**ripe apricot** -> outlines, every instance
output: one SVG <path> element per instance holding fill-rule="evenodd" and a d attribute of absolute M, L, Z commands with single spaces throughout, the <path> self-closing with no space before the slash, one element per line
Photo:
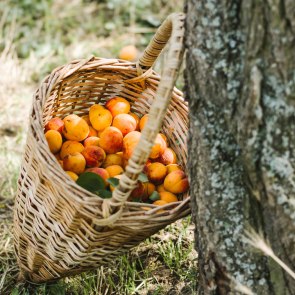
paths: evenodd
<path fill-rule="evenodd" d="M 148 120 L 149 115 L 147 114 L 146 114 L 140 119 L 139 126 L 140 130 L 142 131 Z"/>
<path fill-rule="evenodd" d="M 167 147 L 166 143 L 160 134 L 158 134 L 155 141 L 154 146 L 153 146 L 149 157 L 152 159 L 155 159 L 160 157 L 164 152 Z"/>
<path fill-rule="evenodd" d="M 137 49 L 134 45 L 128 45 L 121 48 L 121 49 L 119 53 L 119 59 L 121 59 L 129 61 L 134 61 L 136 60 L 139 53 Z"/>
<path fill-rule="evenodd" d="M 107 109 L 111 112 L 112 116 L 114 117 L 120 114 L 128 114 L 130 110 L 130 106 L 129 102 L 125 99 L 120 97 L 114 97 L 107 101 L 107 102 L 105 105 Z"/>
<path fill-rule="evenodd" d="M 159 185 L 157 186 L 157 190 L 160 194 L 160 192 L 165 192 L 166 191 L 164 187 L 164 184 Z"/>
<path fill-rule="evenodd" d="M 52 153 L 56 153 L 61 149 L 62 143 L 62 138 L 61 133 L 55 130 L 49 130 L 45 133 L 45 137 L 47 141 L 49 148 Z"/>
<path fill-rule="evenodd" d="M 143 197 L 144 191 L 144 186 L 142 182 L 140 181 L 138 181 L 137 184 L 138 185 L 134 188 L 129 197 L 128 200 L 137 199 L 141 199 L 142 195 Z"/>
<path fill-rule="evenodd" d="M 89 127 L 86 121 L 78 116 L 74 114 L 72 114 L 67 116 L 63 119 L 64 125 L 63 134 L 66 139 L 71 140 L 78 141 L 82 141 L 88 136 L 89 132 Z"/>
<path fill-rule="evenodd" d="M 64 170 L 69 171 L 71 171 L 77 174 L 79 174 L 83 173 L 85 169 L 86 163 L 85 159 L 81 153 L 77 152 L 74 153 L 69 155 L 68 155 L 63 159 L 64 169 Z"/>
<path fill-rule="evenodd" d="M 154 205 L 161 206 L 168 204 L 169 203 L 163 200 L 155 200 L 157 201 L 153 202 Z"/>
<path fill-rule="evenodd" d="M 173 171 L 167 175 L 164 181 L 164 188 L 168 191 L 175 194 L 183 193 L 187 191 L 189 187 L 188 179 L 184 172 L 181 170 L 175 170 L 177 171 Z"/>
<path fill-rule="evenodd" d="M 76 152 L 77 152 L 81 153 L 84 149 L 84 148 L 83 144 L 77 141 L 72 141 L 68 140 L 63 143 L 60 151 L 60 155 L 61 159 L 64 159 L 66 155 L 72 154 Z"/>
<path fill-rule="evenodd" d="M 111 112 L 101 105 L 97 104 L 90 106 L 89 114 L 89 118 L 93 128 L 97 130 L 97 131 L 101 131 L 106 128 L 110 126 L 112 122 L 113 118 Z"/>
<path fill-rule="evenodd" d="M 123 136 L 124 136 L 130 132 L 135 130 L 136 128 L 136 121 L 131 115 L 127 114 L 120 114 L 116 116 L 115 116 L 113 120 L 112 126 L 116 127 L 117 128 L 122 132 Z"/>
<path fill-rule="evenodd" d="M 110 177 L 108 171 L 106 169 L 97 167 L 92 167 L 94 168 L 88 168 L 84 171 L 86 172 L 90 172 L 94 173 L 98 175 L 104 180 L 105 186 L 107 186 L 107 184 L 108 184 L 106 180 Z"/>
<path fill-rule="evenodd" d="M 103 162 L 104 161 L 106 156 L 105 152 L 101 147 L 95 146 L 88 146 L 87 148 L 86 146 L 82 152 L 82 154 L 84 157 L 85 158 L 87 167 L 100 167 Z"/>
<path fill-rule="evenodd" d="M 136 123 L 136 130 L 135 128 L 136 131 L 140 130 L 139 127 L 140 118 L 134 113 L 130 112 L 128 114 L 130 115 L 135 119 Z"/>
<path fill-rule="evenodd" d="M 50 119 L 46 125 L 45 126 L 45 131 L 52 130 L 58 131 L 58 132 L 62 133 L 64 127 L 64 123 L 63 120 L 57 117 L 53 117 L 55 118 Z"/>
<path fill-rule="evenodd" d="M 160 196 L 160 200 L 166 201 L 168 203 L 175 202 L 179 201 L 178 200 L 177 196 L 169 192 L 165 191 L 164 192 L 160 192 L 159 194 Z"/>
<path fill-rule="evenodd" d="M 159 133 L 166 143 L 166 146 L 169 146 L 169 143 L 167 138 L 163 133 Z"/>
<path fill-rule="evenodd" d="M 80 117 L 85 120 L 90 127 L 91 125 L 91 121 L 90 123 L 89 115 L 84 115 Z"/>
<path fill-rule="evenodd" d="M 158 162 L 154 162 L 156 163 L 151 163 L 147 168 L 147 175 L 150 181 L 155 184 L 158 185 L 162 183 L 167 173 L 167 168 L 162 164 Z"/>
<path fill-rule="evenodd" d="M 144 192 L 142 198 L 143 201 L 146 201 L 149 197 L 155 190 L 156 189 L 154 184 L 150 182 L 145 182 L 144 184 L 143 182 L 144 188 Z"/>
<path fill-rule="evenodd" d="M 105 167 L 116 165 L 123 166 L 123 158 L 122 154 L 116 153 L 118 154 L 108 154 L 107 153 L 106 158 L 102 165 L 103 168 L 107 168 Z"/>
<path fill-rule="evenodd" d="M 89 133 L 87 137 L 87 138 L 90 137 L 97 137 L 98 136 L 98 132 L 91 126 L 89 126 Z"/>
<path fill-rule="evenodd" d="M 178 165 L 176 164 L 170 164 L 166 166 L 167 168 L 167 174 L 171 173 L 172 171 L 181 170 L 183 169 Z"/>
<path fill-rule="evenodd" d="M 159 158 L 159 162 L 165 165 L 175 164 L 177 163 L 177 159 L 176 154 L 171 148 L 166 148 L 162 154 Z"/>
<path fill-rule="evenodd" d="M 131 156 L 134 150 L 140 139 L 141 135 L 141 133 L 137 131 L 132 131 L 125 136 L 123 140 L 123 158 L 126 160 L 128 160 Z"/>
<path fill-rule="evenodd" d="M 78 180 L 78 175 L 75 173 L 71 171 L 65 171 L 72 180 L 76 182 L 77 178 Z"/>
<path fill-rule="evenodd" d="M 100 147 L 104 149 L 106 153 L 111 154 L 113 154 L 118 152 L 122 150 L 123 140 L 123 136 L 121 132 L 118 128 L 114 127 L 110 126 L 112 127 L 108 127 L 100 134 L 100 138 L 99 143 Z"/>
<path fill-rule="evenodd" d="M 109 173 L 109 177 L 114 177 L 123 173 L 124 171 L 122 167 L 118 165 L 112 165 L 105 168 L 105 170 Z"/>
<path fill-rule="evenodd" d="M 84 147 L 91 146 L 99 146 L 99 138 L 95 136 L 90 136 L 92 137 L 87 137 L 84 141 Z"/>

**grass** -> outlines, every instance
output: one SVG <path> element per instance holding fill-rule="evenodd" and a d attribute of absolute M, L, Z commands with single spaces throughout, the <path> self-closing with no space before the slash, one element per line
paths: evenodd
<path fill-rule="evenodd" d="M 38 285 L 17 283 L 18 270 L 13 249 L 12 221 L 13 215 L 13 206 L 22 153 L 25 143 L 32 95 L 38 84 L 53 68 L 77 58 L 85 58 L 92 54 L 105 57 L 116 57 L 121 47 L 130 43 L 134 44 L 142 51 L 148 43 L 156 28 L 169 13 L 182 10 L 182 2 L 177 0 L 131 0 L 121 1 L 117 0 L 99 1 L 73 0 L 69 6 L 62 1 L 7 0 L 0 3 L 0 160 L 0 294 L 194 294 L 197 273 L 196 261 L 197 255 L 193 247 L 193 227 L 189 218 L 178 221 L 150 238 L 127 254 L 118 258 L 113 264 L 74 277 L 62 279 L 55 283 Z M 181 77 L 178 81 L 178 88 L 184 84 Z M 161 71 L 161 62 L 156 69 Z"/>

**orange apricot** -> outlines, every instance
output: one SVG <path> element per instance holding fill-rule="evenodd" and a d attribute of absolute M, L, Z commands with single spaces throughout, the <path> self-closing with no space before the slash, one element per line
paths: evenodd
<path fill-rule="evenodd" d="M 163 200 L 158 200 L 152 203 L 155 205 L 160 206 L 162 206 L 167 204 L 169 203 Z"/>
<path fill-rule="evenodd" d="M 135 128 L 136 131 L 140 130 L 139 127 L 140 118 L 134 113 L 130 112 L 128 114 L 130 115 L 135 119 L 136 123 L 136 130 Z"/>
<path fill-rule="evenodd" d="M 141 133 L 137 131 L 132 131 L 125 136 L 123 140 L 123 158 L 127 160 L 130 158 L 134 150 L 140 139 L 141 135 Z"/>
<path fill-rule="evenodd" d="M 147 168 L 147 175 L 150 181 L 155 184 L 158 185 L 162 183 L 167 173 L 167 168 L 162 164 L 158 162 L 154 162 L 156 163 L 151 163 Z"/>
<path fill-rule="evenodd" d="M 146 114 L 140 119 L 139 126 L 140 130 L 142 131 L 148 120 L 149 115 L 147 114 Z"/>
<path fill-rule="evenodd" d="M 165 191 L 164 192 L 160 192 L 159 194 L 160 196 L 160 200 L 166 201 L 168 203 L 175 202 L 179 201 L 178 200 L 177 196 L 172 193 Z"/>
<path fill-rule="evenodd" d="M 86 163 L 85 159 L 81 153 L 77 152 L 74 153 L 69 155 L 68 155 L 63 159 L 64 169 L 66 171 L 71 171 L 77 174 L 79 174 L 83 173 L 85 169 Z"/>
<path fill-rule="evenodd" d="M 166 146 L 169 146 L 169 143 L 167 138 L 163 133 L 159 133 L 166 143 Z"/>
<path fill-rule="evenodd" d="M 144 184 L 143 182 L 144 188 L 144 192 L 142 198 L 143 201 L 146 201 L 149 197 L 155 190 L 155 185 L 153 183 L 149 182 L 145 182 Z"/>
<path fill-rule="evenodd" d="M 167 168 L 167 174 L 171 173 L 172 171 L 181 170 L 183 169 L 178 165 L 176 164 L 170 164 L 166 166 Z"/>
<path fill-rule="evenodd" d="M 80 117 L 85 120 L 90 127 L 91 125 L 91 121 L 90 123 L 89 115 L 84 115 Z"/>
<path fill-rule="evenodd" d="M 84 148 L 83 144 L 77 141 L 72 141 L 68 140 L 63 143 L 60 152 L 60 158 L 63 159 L 68 155 L 77 152 L 81 153 L 84 149 Z"/>
<path fill-rule="evenodd" d="M 105 152 L 101 147 L 95 146 L 88 146 L 87 148 L 86 146 L 82 152 L 82 154 L 84 157 L 85 158 L 87 167 L 100 167 L 103 162 L 104 161 L 106 156 Z"/>
<path fill-rule="evenodd" d="M 176 154 L 171 148 L 166 148 L 162 154 L 159 158 L 159 162 L 165 165 L 175 164 L 177 163 L 177 159 Z"/>
<path fill-rule="evenodd" d="M 47 141 L 49 148 L 52 153 L 56 153 L 61 149 L 62 145 L 62 138 L 61 133 L 55 130 L 49 130 L 45 133 L 45 137 Z"/>
<path fill-rule="evenodd" d="M 149 157 L 152 159 L 155 159 L 160 157 L 164 152 L 167 147 L 166 143 L 160 134 L 158 134 L 155 141 L 154 146 L 153 146 Z"/>
<path fill-rule="evenodd" d="M 188 179 L 184 172 L 180 170 L 175 170 L 177 171 L 173 171 L 167 175 L 164 181 L 164 188 L 168 191 L 175 194 L 183 193 L 187 191 L 189 187 Z"/>
<path fill-rule="evenodd" d="M 114 127 L 110 126 L 112 127 L 108 127 L 100 134 L 100 138 L 99 143 L 100 147 L 104 149 L 106 153 L 111 154 L 117 153 L 118 152 L 122 150 L 123 140 L 123 136 L 121 132 L 118 128 Z"/>
<path fill-rule="evenodd" d="M 119 59 L 121 59 L 129 61 L 135 61 L 137 58 L 139 53 L 137 49 L 134 45 L 128 45 L 123 47 L 122 47 L 119 53 Z"/>
<path fill-rule="evenodd" d="M 160 192 L 165 192 L 166 191 L 164 187 L 164 184 L 159 185 L 157 186 L 157 190 L 160 194 Z"/>
<path fill-rule="evenodd" d="M 67 116 L 63 119 L 64 125 L 63 134 L 66 139 L 71 140 L 78 141 L 82 141 L 88 136 L 89 132 L 89 127 L 86 121 L 78 116 L 74 114 L 72 114 Z"/>
<path fill-rule="evenodd" d="M 121 154 L 117 153 L 118 154 L 107 154 L 106 157 L 105 161 L 103 162 L 102 167 L 105 168 L 109 166 L 118 165 L 122 167 L 123 165 L 123 156 Z"/>
<path fill-rule="evenodd" d="M 68 176 L 74 181 L 76 181 L 78 179 L 78 175 L 75 173 L 71 171 L 65 171 Z"/>
<path fill-rule="evenodd" d="M 91 146 L 99 146 L 99 138 L 95 136 L 90 136 L 92 137 L 87 137 L 84 141 L 84 147 Z"/>
<path fill-rule="evenodd" d="M 137 184 L 138 185 L 134 188 L 129 197 L 128 200 L 137 199 L 141 199 L 142 195 L 143 197 L 144 191 L 144 186 L 142 182 L 140 181 L 138 181 Z"/>
<path fill-rule="evenodd" d="M 108 184 L 106 180 L 107 180 L 110 176 L 107 170 L 103 168 L 95 167 L 91 167 L 93 168 L 88 168 L 84 171 L 86 172 L 90 172 L 94 173 L 98 175 L 104 180 L 105 186 L 107 186 L 107 184 Z"/>
<path fill-rule="evenodd" d="M 105 170 L 109 173 L 109 177 L 114 177 L 123 173 L 124 171 L 122 167 L 118 165 L 112 165 L 105 168 Z"/>
<path fill-rule="evenodd" d="M 117 115 L 125 113 L 126 114 L 128 114 L 130 110 L 130 106 L 129 102 L 125 99 L 120 97 L 114 97 L 107 101 L 107 102 L 105 105 L 105 106 L 111 113 L 113 117 L 117 116 Z"/>
<path fill-rule="evenodd" d="M 113 120 L 112 126 L 116 127 L 117 128 L 122 132 L 123 136 L 124 136 L 130 132 L 135 130 L 136 128 L 136 121 L 131 115 L 127 114 L 120 114 L 116 116 L 115 116 Z"/>
<path fill-rule="evenodd" d="M 57 117 L 53 117 L 55 118 L 50 119 L 46 125 L 45 126 L 45 131 L 52 130 L 58 131 L 58 132 L 62 133 L 64 127 L 64 123 L 63 120 Z"/>
<path fill-rule="evenodd" d="M 90 137 L 97 137 L 98 135 L 97 129 L 96 131 L 92 126 L 89 126 L 89 133 L 87 137 L 87 138 Z"/>
<path fill-rule="evenodd" d="M 92 126 L 95 130 L 100 131 L 101 131 L 110 126 L 112 122 L 113 118 L 111 112 L 104 107 L 104 106 L 97 104 L 90 106 L 89 114 L 89 118 Z"/>

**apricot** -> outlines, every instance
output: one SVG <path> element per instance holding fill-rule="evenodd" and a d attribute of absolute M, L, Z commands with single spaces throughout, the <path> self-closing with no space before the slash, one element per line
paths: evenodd
<path fill-rule="evenodd" d="M 187 191 L 189 187 L 188 179 L 184 172 L 181 170 L 175 170 L 177 171 L 173 171 L 167 175 L 164 181 L 164 188 L 168 191 L 175 194 L 183 193 Z"/>
<path fill-rule="evenodd" d="M 143 201 L 146 201 L 149 197 L 155 190 L 156 189 L 154 184 L 150 182 L 147 182 L 143 183 L 144 188 L 144 192 L 142 198 Z"/>
<path fill-rule="evenodd" d="M 94 173 L 98 175 L 104 180 L 105 186 L 109 185 L 108 184 L 106 180 L 107 180 L 110 176 L 107 170 L 103 168 L 95 167 L 91 168 L 88 168 L 84 171 L 86 172 L 90 172 Z"/>
<path fill-rule="evenodd" d="M 167 138 L 163 133 L 159 133 L 166 143 L 166 146 L 169 146 L 169 143 Z"/>
<path fill-rule="evenodd" d="M 169 203 L 163 200 L 155 200 L 157 201 L 153 202 L 154 205 L 161 206 L 168 204 Z"/>
<path fill-rule="evenodd" d="M 140 119 L 139 126 L 140 130 L 142 131 L 148 120 L 149 115 L 147 114 L 146 114 Z"/>
<path fill-rule="evenodd" d="M 123 140 L 123 158 L 127 160 L 130 158 L 134 150 L 140 139 L 141 135 L 141 133 L 137 131 L 132 131 L 125 136 Z"/>
<path fill-rule="evenodd" d="M 157 186 L 157 190 L 160 194 L 160 192 L 165 192 L 166 191 L 164 187 L 164 184 L 159 185 Z"/>
<path fill-rule="evenodd" d="M 100 138 L 99 143 L 100 147 L 104 149 L 106 153 L 111 154 L 113 154 L 118 152 L 122 150 L 123 140 L 123 136 L 121 132 L 118 128 L 114 127 L 110 126 L 112 127 L 108 127 L 100 134 Z"/>
<path fill-rule="evenodd" d="M 144 191 L 145 191 L 144 186 L 142 182 L 138 181 L 137 184 L 138 185 L 134 188 L 129 197 L 128 200 L 137 199 L 141 199 L 142 195 L 143 197 Z"/>
<path fill-rule="evenodd" d="M 139 53 L 137 49 L 134 45 L 128 45 L 121 48 L 121 49 L 119 53 L 119 59 L 121 59 L 129 61 L 135 61 L 137 58 Z"/>
<path fill-rule="evenodd" d="M 45 131 L 52 130 L 58 131 L 58 132 L 62 133 L 64 127 L 64 123 L 63 120 L 57 117 L 53 117 L 55 118 L 50 119 L 46 125 L 45 126 Z"/>
<path fill-rule="evenodd" d="M 63 159 L 64 169 L 66 171 L 71 171 L 77 174 L 79 174 L 83 173 L 85 169 L 86 163 L 85 159 L 81 153 L 77 152 L 74 153 L 69 155 L 68 155 Z"/>
<path fill-rule="evenodd" d="M 106 128 L 110 126 L 112 122 L 113 118 L 111 112 L 104 107 L 98 104 L 97 104 L 90 106 L 89 114 L 89 118 L 93 128 L 97 130 L 97 131 L 101 131 Z"/>
<path fill-rule="evenodd" d="M 78 175 L 75 173 L 71 171 L 65 171 L 72 180 L 76 182 L 77 178 L 78 180 Z"/>
<path fill-rule="evenodd" d="M 52 153 L 56 153 L 61 149 L 62 145 L 62 138 L 61 133 L 55 130 L 49 130 L 45 133 L 45 137 L 47 141 L 49 148 Z"/>
<path fill-rule="evenodd" d="M 134 113 L 130 112 L 128 114 L 130 115 L 135 119 L 136 123 L 136 130 L 135 128 L 136 131 L 140 130 L 139 127 L 140 118 Z"/>
<path fill-rule="evenodd" d="M 114 177 L 123 173 L 124 171 L 122 167 L 118 165 L 112 165 L 105 168 L 105 170 L 109 173 L 109 177 Z"/>
<path fill-rule="evenodd" d="M 82 152 L 82 154 L 84 157 L 85 158 L 87 167 L 100 167 L 103 162 L 104 161 L 106 156 L 105 152 L 101 147 L 95 146 L 88 146 L 87 148 L 86 146 Z"/>
<path fill-rule="evenodd" d="M 85 120 L 90 127 L 91 125 L 91 121 L 90 123 L 89 115 L 84 115 L 80 117 Z"/>
<path fill-rule="evenodd" d="M 165 191 L 164 192 L 160 192 L 159 194 L 160 196 L 160 200 L 166 201 L 168 203 L 175 202 L 179 201 L 178 200 L 177 196 L 172 193 Z"/>
<path fill-rule="evenodd" d="M 120 114 L 116 116 L 115 116 L 113 120 L 112 126 L 116 127 L 117 128 L 122 132 L 123 136 L 124 136 L 130 132 L 135 130 L 136 128 L 136 121 L 131 115 L 127 114 Z"/>
<path fill-rule="evenodd" d="M 90 136 L 92 137 L 87 137 L 84 141 L 84 147 L 91 146 L 99 146 L 99 138 L 95 136 Z"/>
<path fill-rule="evenodd" d="M 89 132 L 89 127 L 86 121 L 78 116 L 74 114 L 72 114 L 67 116 L 63 119 L 64 125 L 63 134 L 66 139 L 76 141 L 82 141 L 88 136 Z"/>
<path fill-rule="evenodd" d="M 181 170 L 183 169 L 178 165 L 176 164 L 170 164 L 166 166 L 167 168 L 167 174 L 171 173 L 172 171 Z"/>
<path fill-rule="evenodd" d="M 155 141 L 154 146 L 153 146 L 149 157 L 152 159 L 154 159 L 158 158 L 163 154 L 167 147 L 166 143 L 160 134 L 158 134 Z"/>
<path fill-rule="evenodd" d="M 89 133 L 87 137 L 87 138 L 90 137 L 97 137 L 98 136 L 98 132 L 91 126 L 89 126 Z"/>
<path fill-rule="evenodd" d="M 116 153 L 118 154 L 107 154 L 106 157 L 105 161 L 103 162 L 102 167 L 105 168 L 109 166 L 117 165 L 119 166 L 123 166 L 123 158 L 122 154 Z"/>
<path fill-rule="evenodd" d="M 170 148 L 166 148 L 162 154 L 159 158 L 159 162 L 165 165 L 176 164 L 177 160 L 176 153 Z"/>
<path fill-rule="evenodd" d="M 77 152 L 81 153 L 84 149 L 84 148 L 83 144 L 77 141 L 72 141 L 68 140 L 70 141 L 65 141 L 62 145 L 60 152 L 60 158 L 63 159 L 68 155 Z"/>
<path fill-rule="evenodd" d="M 130 110 L 130 106 L 129 102 L 125 99 L 120 97 L 114 97 L 107 101 L 107 102 L 105 105 L 107 109 L 111 112 L 112 116 L 114 117 L 120 114 L 128 114 Z"/>
<path fill-rule="evenodd" d="M 150 181 L 155 184 L 158 185 L 162 183 L 167 173 L 167 168 L 162 164 L 158 162 L 154 162 L 156 163 L 151 163 L 147 168 L 147 175 Z"/>

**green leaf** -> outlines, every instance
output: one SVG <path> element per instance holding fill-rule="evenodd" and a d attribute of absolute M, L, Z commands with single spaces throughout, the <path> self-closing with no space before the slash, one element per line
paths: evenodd
<path fill-rule="evenodd" d="M 108 177 L 107 182 L 113 186 L 114 187 L 118 186 L 119 182 L 119 179 L 114 177 L 110 178 L 109 179 Z"/>
<path fill-rule="evenodd" d="M 153 201 L 160 200 L 160 196 L 158 192 L 156 191 L 154 191 L 149 197 L 150 200 Z"/>
<path fill-rule="evenodd" d="M 80 175 L 76 182 L 78 185 L 91 192 L 94 192 L 104 188 L 105 187 L 105 183 L 102 177 L 101 178 L 98 174 L 91 172 L 85 172 Z"/>
<path fill-rule="evenodd" d="M 138 177 L 138 180 L 144 183 L 144 182 L 148 182 L 149 181 L 147 175 L 145 173 L 141 172 Z"/>
<path fill-rule="evenodd" d="M 109 191 L 105 189 L 101 189 L 95 192 L 99 197 L 104 198 L 111 198 L 112 196 L 112 192 Z"/>
<path fill-rule="evenodd" d="M 133 202 L 137 202 L 142 203 L 142 200 L 139 198 L 134 198 L 130 201 Z"/>

